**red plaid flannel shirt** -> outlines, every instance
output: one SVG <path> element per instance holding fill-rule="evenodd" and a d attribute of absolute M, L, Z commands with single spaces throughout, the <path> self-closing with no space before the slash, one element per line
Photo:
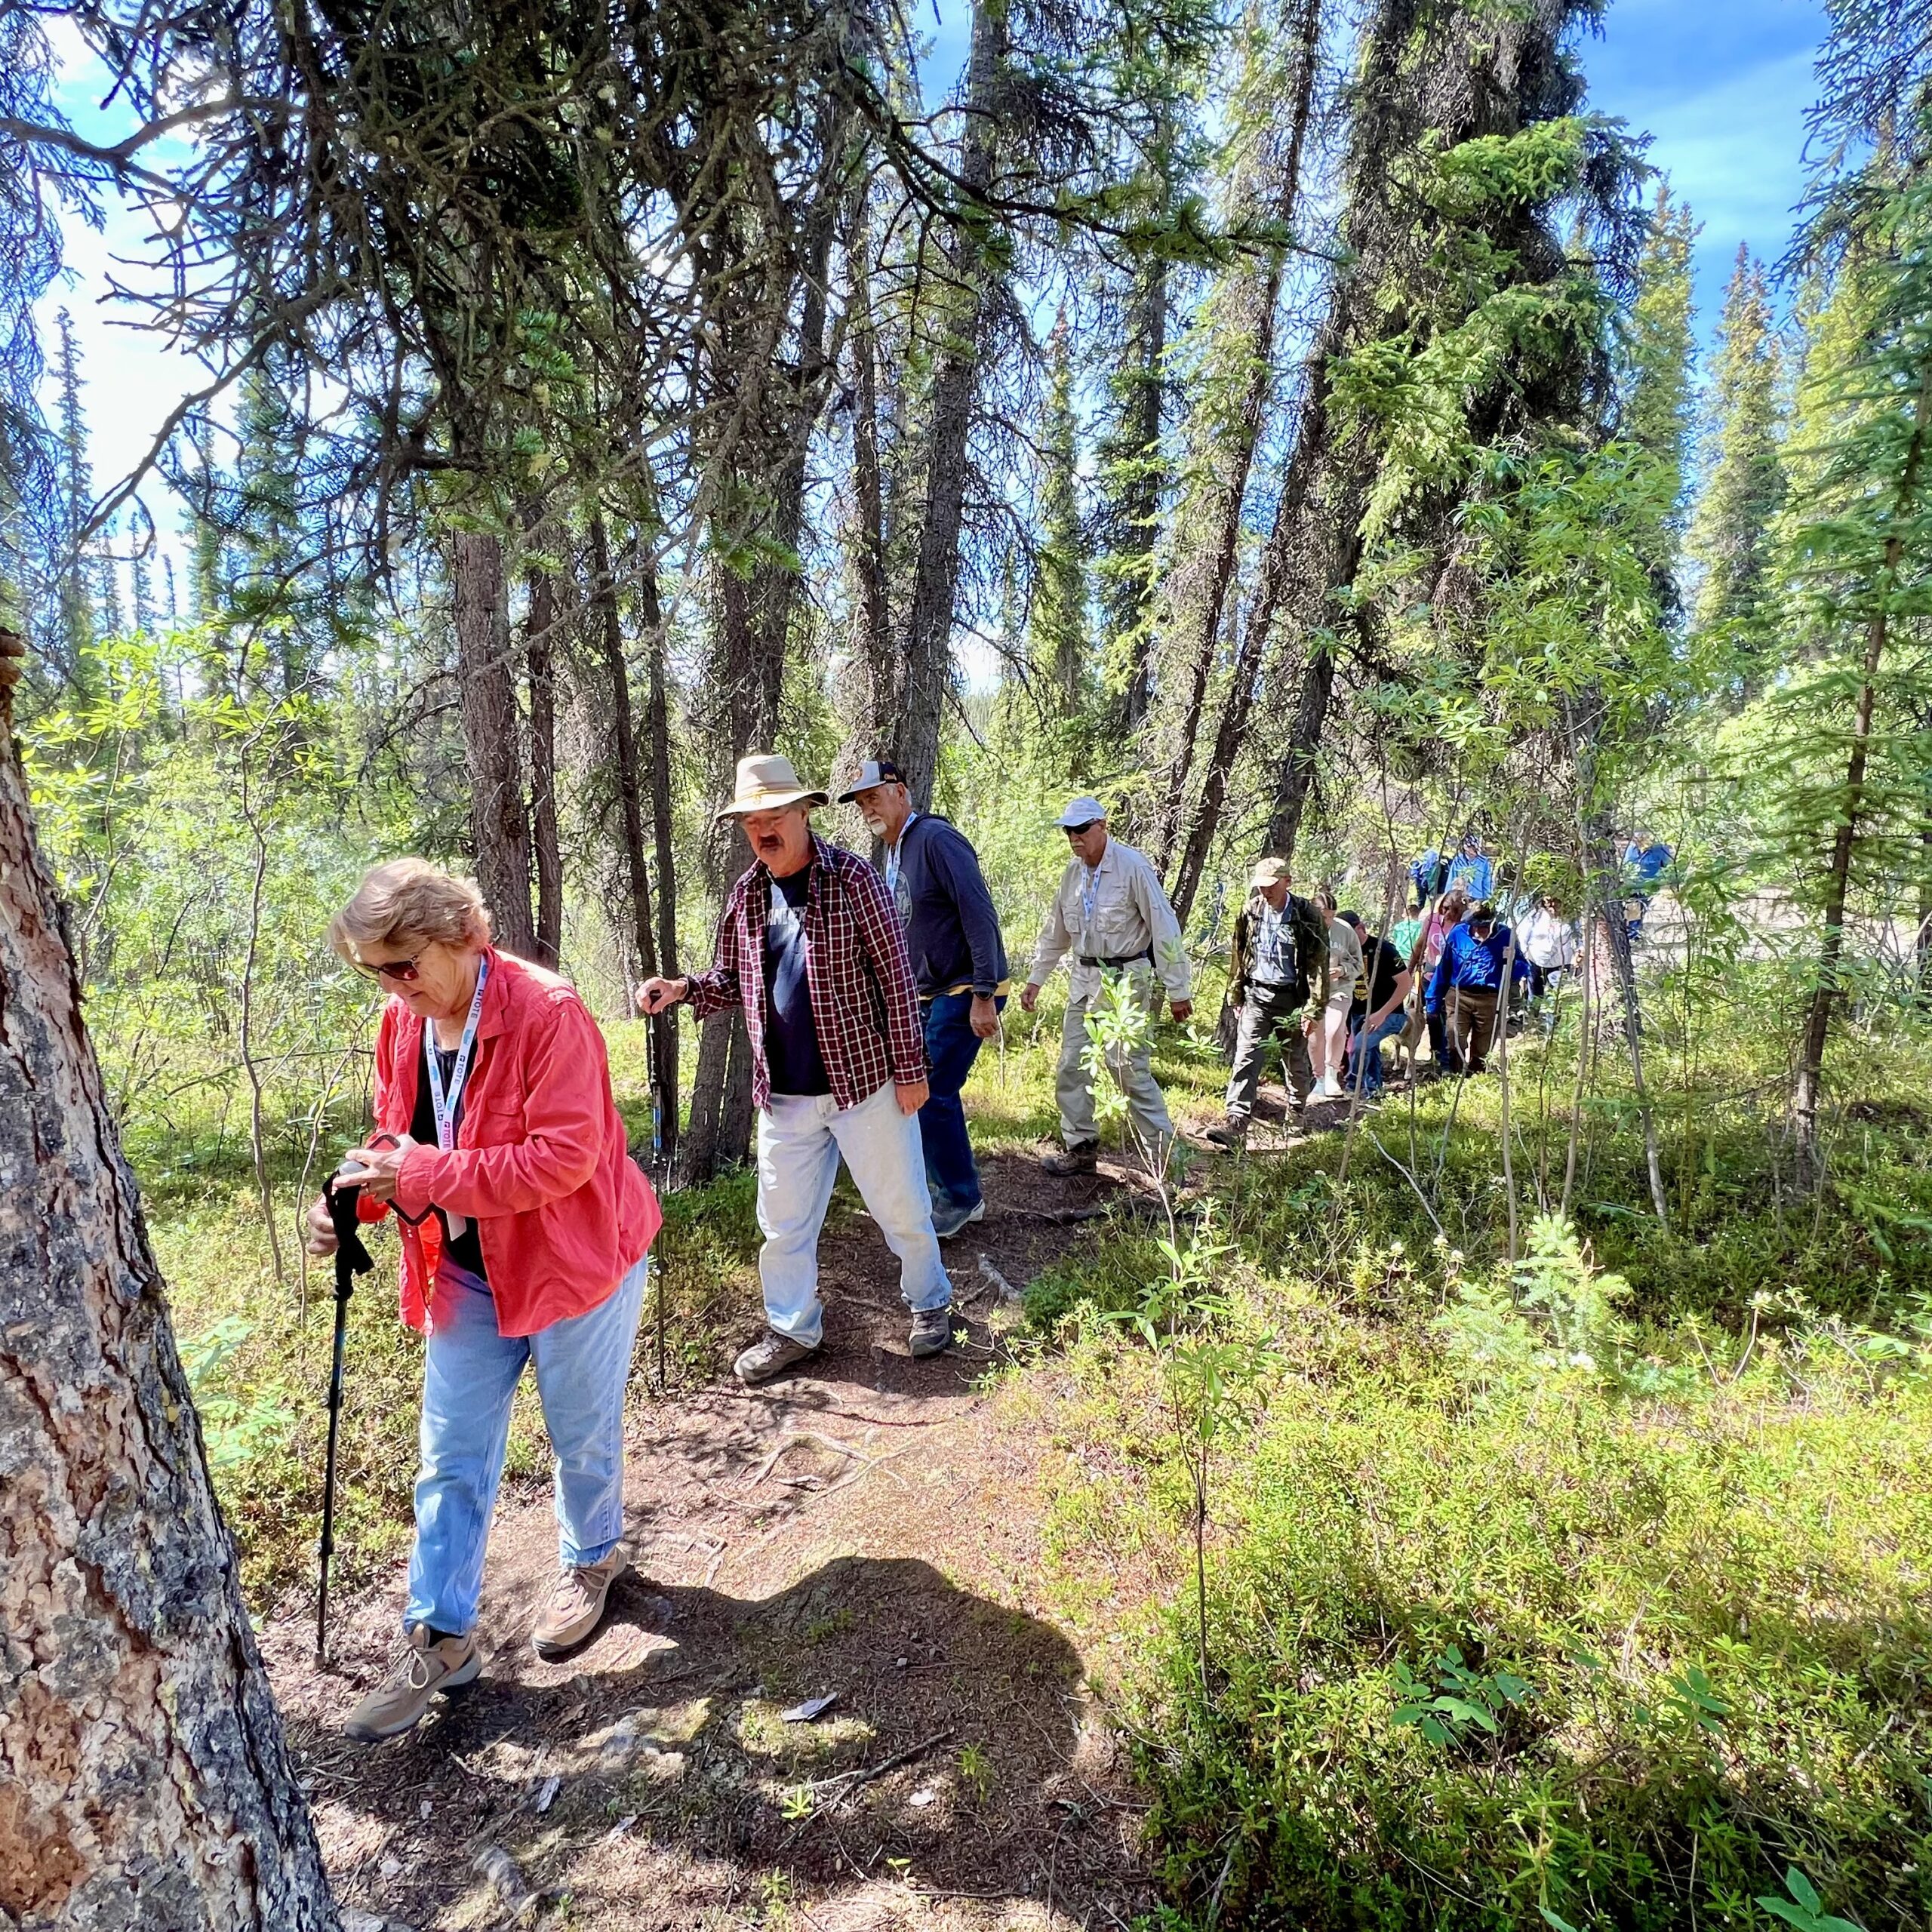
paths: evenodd
<path fill-rule="evenodd" d="M 927 1078 L 919 1007 L 901 922 L 884 881 L 869 863 L 814 835 L 803 922 L 810 1001 L 820 1048 L 837 1105 L 842 1109 L 863 1102 L 887 1083 L 912 1085 Z M 735 1004 L 742 1004 L 753 1056 L 755 1107 L 765 1109 L 771 1092 L 764 1041 L 767 995 L 764 964 L 764 936 L 772 887 L 771 875 L 762 862 L 753 863 L 734 884 L 717 927 L 712 968 L 688 979 L 688 1002 L 698 1021 Z"/>

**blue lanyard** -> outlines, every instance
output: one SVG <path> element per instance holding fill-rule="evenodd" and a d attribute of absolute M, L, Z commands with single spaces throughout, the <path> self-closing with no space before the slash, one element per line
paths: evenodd
<path fill-rule="evenodd" d="M 1083 868 L 1084 877 L 1081 894 L 1082 918 L 1082 937 L 1091 943 L 1090 930 L 1096 912 L 1097 901 L 1097 868 Z"/>
<path fill-rule="evenodd" d="M 919 814 L 916 810 L 909 812 L 900 832 L 899 839 L 889 848 L 887 857 L 884 878 L 889 891 L 896 897 L 901 872 L 901 857 L 906 835 Z"/>
<path fill-rule="evenodd" d="M 446 1151 L 455 1147 L 456 1117 L 469 1075 L 488 973 L 488 956 L 480 959 L 477 981 L 446 1093 L 435 1044 L 433 1023 L 425 1020 L 423 1034 L 425 1061 L 438 1145 Z M 448 1214 L 446 1217 L 452 1238 L 460 1235 L 467 1226 L 466 1217 Z"/>

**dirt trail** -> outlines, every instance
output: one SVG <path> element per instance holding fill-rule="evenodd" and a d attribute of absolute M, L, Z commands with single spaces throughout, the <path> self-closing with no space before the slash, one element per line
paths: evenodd
<path fill-rule="evenodd" d="M 981 1380 L 1009 1318 L 980 1257 L 1016 1288 L 1091 1230 L 1048 1216 L 1098 1207 L 1119 1190 L 1110 1177 L 1053 1183 L 1027 1158 L 987 1163 L 988 1216 L 946 1247 L 967 1346 L 929 1362 L 910 1358 L 893 1261 L 869 1220 L 851 1216 L 823 1243 L 827 1343 L 813 1371 L 755 1392 L 721 1385 L 633 1401 L 628 1424 L 630 1573 L 616 1587 L 604 1629 L 569 1662 L 546 1665 L 527 1644 L 534 1607 L 556 1560 L 547 1485 L 505 1486 L 492 1540 L 482 1619 L 485 1673 L 405 1738 L 368 1750 L 340 1738 L 340 1718 L 391 1656 L 401 1605 L 401 1580 L 343 1604 L 330 1672 L 317 1673 L 300 1611 L 266 1631 L 263 1643 L 343 1906 L 418 1931 L 510 1923 L 515 1912 L 475 1861 L 499 1847 L 540 1900 L 528 1922 L 669 1931 L 755 1924 L 860 1932 L 1122 1926 L 1153 1897 L 1134 1849 L 1139 1806 L 1114 1738 L 1084 1690 L 1084 1660 L 1041 1600 L 1038 1502 L 1057 1454 L 1036 1429 L 1007 1427 Z M 838 1700 L 817 1722 L 782 1722 L 786 1707 L 829 1693 Z"/>

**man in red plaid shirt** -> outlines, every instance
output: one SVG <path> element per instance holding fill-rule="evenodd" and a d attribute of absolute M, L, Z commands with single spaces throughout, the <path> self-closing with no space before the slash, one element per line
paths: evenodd
<path fill-rule="evenodd" d="M 768 1329 L 737 1359 L 736 1374 L 748 1385 L 768 1381 L 816 1352 L 823 1340 L 816 1245 L 841 1156 L 902 1269 L 902 1293 L 912 1312 L 910 1350 L 915 1357 L 940 1353 L 951 1341 L 951 1287 L 939 1254 L 916 1114 L 929 1095 L 917 993 L 900 918 L 884 882 L 866 862 L 816 837 L 809 814 L 828 795 L 803 786 L 789 758 L 758 755 L 739 761 L 735 797 L 717 816 L 740 820 L 755 861 L 733 885 L 718 925 L 712 970 L 677 980 L 653 979 L 638 991 L 638 1005 L 648 1014 L 688 998 L 697 1019 L 741 1006 L 753 1057 L 762 1289 Z"/>

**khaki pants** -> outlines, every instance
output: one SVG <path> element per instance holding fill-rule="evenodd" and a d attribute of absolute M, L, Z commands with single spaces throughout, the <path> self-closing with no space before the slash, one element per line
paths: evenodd
<path fill-rule="evenodd" d="M 1485 1057 L 1495 1032 L 1499 998 L 1495 989 L 1459 987 L 1449 988 L 1445 999 L 1449 1032 L 1467 1073 L 1480 1073 L 1484 1070 Z"/>
<path fill-rule="evenodd" d="M 1056 1084 L 1063 1143 L 1070 1149 L 1095 1144 L 1099 1138 L 1089 1072 L 1083 1061 L 1089 1044 L 1085 1028 L 1086 1014 L 1100 998 L 1098 992 L 1070 998 L 1063 1021 L 1062 1044 Z M 1151 1071 L 1149 1044 L 1145 1038 L 1137 1048 L 1110 1057 L 1109 1071 L 1127 1099 L 1137 1138 L 1141 1147 L 1162 1158 L 1173 1130 L 1163 1094 Z M 1107 977 L 1126 983 L 1151 1024 L 1158 1008 L 1152 968 L 1144 964 Z"/>

